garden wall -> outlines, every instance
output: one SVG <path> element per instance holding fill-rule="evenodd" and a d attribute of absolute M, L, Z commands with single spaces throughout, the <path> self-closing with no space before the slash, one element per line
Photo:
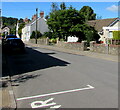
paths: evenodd
<path fill-rule="evenodd" d="M 87 50 L 87 45 L 85 44 L 87 44 L 84 40 L 82 43 L 74 42 L 66 42 L 58 41 L 56 45 L 57 46 L 61 48 L 63 48 L 75 50 L 79 50 L 83 51 Z"/>
<path fill-rule="evenodd" d="M 117 55 L 120 54 L 120 45 L 114 45 L 108 44 L 110 45 L 104 44 L 97 44 L 94 42 L 90 42 L 90 51 L 95 52 L 107 54 Z"/>
<path fill-rule="evenodd" d="M 49 45 L 49 39 L 47 38 L 43 38 L 41 39 L 37 39 L 37 44 L 45 45 Z M 30 41 L 29 39 L 30 43 L 36 43 L 35 40 L 36 39 L 30 39 Z"/>

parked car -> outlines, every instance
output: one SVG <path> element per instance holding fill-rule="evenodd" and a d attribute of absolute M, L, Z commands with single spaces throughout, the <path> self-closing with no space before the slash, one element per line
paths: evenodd
<path fill-rule="evenodd" d="M 17 38 L 17 36 L 15 35 L 8 35 L 4 38 L 6 39 L 11 38 Z"/>
<path fill-rule="evenodd" d="M 9 53 L 14 52 L 24 52 L 25 50 L 25 46 L 23 42 L 20 38 L 7 38 L 5 42 L 4 41 L 4 46 L 3 51 L 7 52 L 11 52 Z"/>
<path fill-rule="evenodd" d="M 15 35 L 10 34 L 12 35 L 7 35 L 7 36 L 2 38 L 2 41 L 3 45 L 4 45 L 7 39 L 10 38 L 17 38 L 17 36 Z"/>

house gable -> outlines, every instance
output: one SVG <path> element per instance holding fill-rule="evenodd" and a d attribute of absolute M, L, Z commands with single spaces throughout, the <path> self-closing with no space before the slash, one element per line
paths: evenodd
<path fill-rule="evenodd" d="M 100 32 L 104 29 L 101 28 L 111 26 L 115 24 L 118 20 L 118 18 L 111 18 L 109 19 L 93 20 L 89 21 L 88 20 L 87 24 L 93 27 L 99 32 Z"/>

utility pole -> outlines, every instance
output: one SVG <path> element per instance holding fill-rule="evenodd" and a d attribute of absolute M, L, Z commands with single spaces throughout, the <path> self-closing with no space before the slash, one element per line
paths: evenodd
<path fill-rule="evenodd" d="M 38 13 L 38 8 L 36 8 L 36 31 L 35 42 L 37 45 L 37 25 Z"/>
<path fill-rule="evenodd" d="M 0 37 L 2 37 L 2 9 L 0 9 Z"/>
<path fill-rule="evenodd" d="M 2 9 L 0 9 L 0 28 L 2 28 Z"/>

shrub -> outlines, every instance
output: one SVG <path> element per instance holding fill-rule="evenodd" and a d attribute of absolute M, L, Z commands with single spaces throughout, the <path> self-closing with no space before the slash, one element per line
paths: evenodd
<path fill-rule="evenodd" d="M 120 31 L 113 31 L 113 39 L 116 40 L 120 40 Z"/>
<path fill-rule="evenodd" d="M 52 39 L 49 40 L 51 44 L 52 43 L 57 43 L 57 39 L 52 38 Z"/>
<path fill-rule="evenodd" d="M 49 38 L 50 40 L 53 36 L 53 33 L 51 32 L 46 32 L 42 35 Z"/>
<path fill-rule="evenodd" d="M 35 31 L 32 31 L 32 33 L 30 37 L 31 39 L 34 38 L 35 38 Z"/>
<path fill-rule="evenodd" d="M 34 31 L 33 31 L 30 37 L 31 39 L 34 38 L 35 38 L 36 34 L 36 32 Z M 37 30 L 37 38 L 41 38 L 42 36 L 42 34 L 38 31 Z"/>

